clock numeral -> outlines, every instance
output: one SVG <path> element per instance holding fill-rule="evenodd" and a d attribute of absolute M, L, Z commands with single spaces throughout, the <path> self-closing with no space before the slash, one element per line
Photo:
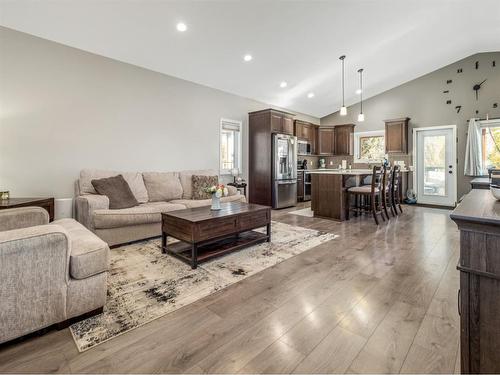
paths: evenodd
<path fill-rule="evenodd" d="M 454 108 L 458 111 L 456 112 L 459 113 L 462 107 L 463 106 L 459 105 Z"/>
<path fill-rule="evenodd" d="M 475 63 L 475 69 L 477 70 L 479 67 L 479 63 L 477 60 Z"/>
<path fill-rule="evenodd" d="M 493 106 L 493 108 L 498 108 L 498 103 L 494 103 Z"/>
<path fill-rule="evenodd" d="M 479 111 L 477 110 L 474 112 L 477 114 L 479 114 Z"/>
<path fill-rule="evenodd" d="M 462 73 L 463 71 L 462 67 L 461 69 L 460 67 L 458 70 L 457 68 L 457 73 Z"/>
<path fill-rule="evenodd" d="M 496 61 L 494 61 L 496 60 L 492 61 L 492 67 L 495 67 L 496 65 Z"/>
<path fill-rule="evenodd" d="M 451 84 L 452 82 L 452 80 L 450 79 L 446 81 L 447 84 Z"/>
<path fill-rule="evenodd" d="M 449 93 L 449 90 L 444 90 L 443 93 L 445 94 Z"/>
<path fill-rule="evenodd" d="M 452 104 L 452 101 L 451 100 L 447 100 L 446 103 L 447 104 Z"/>

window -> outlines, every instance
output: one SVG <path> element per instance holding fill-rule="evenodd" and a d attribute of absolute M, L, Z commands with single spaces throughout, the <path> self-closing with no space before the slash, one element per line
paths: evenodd
<path fill-rule="evenodd" d="M 220 138 L 220 174 L 231 174 L 231 169 L 237 169 L 241 172 L 241 131 L 242 123 L 239 121 L 221 119 Z"/>
<path fill-rule="evenodd" d="M 487 176 L 489 168 L 500 168 L 500 125 L 496 126 L 489 126 L 481 128 L 482 152 L 482 164 L 484 169 L 483 174 Z"/>
<path fill-rule="evenodd" d="M 355 156 L 355 162 L 361 163 L 372 162 L 379 162 L 383 160 L 385 156 L 385 133 L 384 129 L 379 131 L 361 132 L 354 134 Z"/>

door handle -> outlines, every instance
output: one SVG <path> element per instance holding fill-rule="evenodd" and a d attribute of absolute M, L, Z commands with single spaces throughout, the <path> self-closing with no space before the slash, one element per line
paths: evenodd
<path fill-rule="evenodd" d="M 458 313 L 460 317 L 461 315 L 461 291 L 459 288 L 458 293 Z"/>

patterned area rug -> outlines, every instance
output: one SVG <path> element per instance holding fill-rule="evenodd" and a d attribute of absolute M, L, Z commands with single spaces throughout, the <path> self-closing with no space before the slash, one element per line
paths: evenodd
<path fill-rule="evenodd" d="M 72 324 L 70 329 L 79 351 L 82 352 L 200 299 L 232 284 L 325 242 L 334 239 L 336 235 L 276 222 L 272 222 L 272 243 L 262 243 L 201 264 L 194 270 L 188 265 L 170 256 L 162 254 L 160 248 L 160 238 L 124 246 L 111 250 L 111 259 L 107 300 L 103 314 Z"/>

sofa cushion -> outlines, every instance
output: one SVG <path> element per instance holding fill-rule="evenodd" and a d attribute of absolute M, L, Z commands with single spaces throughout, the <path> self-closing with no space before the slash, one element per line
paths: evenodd
<path fill-rule="evenodd" d="M 72 219 L 61 219 L 53 222 L 53 223 L 61 226 L 67 231 L 71 242 L 70 265 L 70 276 L 75 279 L 83 279 L 109 270 L 109 248 L 107 244 L 78 222 Z"/>
<path fill-rule="evenodd" d="M 150 202 L 168 201 L 181 198 L 183 193 L 183 189 L 179 179 L 179 174 L 176 172 L 143 172 L 143 178 L 147 189 Z"/>
<path fill-rule="evenodd" d="M 179 172 L 179 176 L 183 191 L 182 198 L 183 199 L 192 199 L 192 175 L 198 175 L 211 176 L 218 175 L 217 171 L 213 170 L 188 170 Z M 176 199 L 181 199 L 180 197 Z"/>
<path fill-rule="evenodd" d="M 116 176 L 92 180 L 91 182 L 98 194 L 107 196 L 109 200 L 109 209 L 120 209 L 133 207 L 139 204 L 132 192 L 128 184 L 121 174 Z"/>
<path fill-rule="evenodd" d="M 192 175 L 192 199 L 198 200 L 205 199 L 210 199 L 212 194 L 206 191 L 206 189 L 213 186 L 218 185 L 218 176 L 214 176 Z"/>
<path fill-rule="evenodd" d="M 80 173 L 80 177 L 78 182 L 80 195 L 91 194 L 97 194 L 91 182 L 94 179 L 106 178 L 121 174 L 127 182 L 136 199 L 140 203 L 148 202 L 149 198 L 143 179 L 142 174 L 137 172 L 119 172 L 106 170 L 84 169 Z"/>
<path fill-rule="evenodd" d="M 183 204 L 184 205 L 188 208 L 194 208 L 199 207 L 210 206 L 212 202 L 212 199 L 198 200 L 192 200 L 183 199 L 179 200 L 174 200 L 169 203 Z M 244 195 L 241 195 L 237 194 L 239 195 L 226 196 L 221 198 L 221 203 L 234 202 L 245 202 L 246 200 Z"/>
<path fill-rule="evenodd" d="M 93 218 L 94 222 L 94 227 L 97 229 L 104 229 L 115 228 L 134 225 L 143 224 L 157 223 L 161 222 L 161 213 L 177 210 L 185 209 L 186 205 L 163 202 L 149 202 L 130 208 L 117 210 L 103 209 L 95 210 Z"/>

